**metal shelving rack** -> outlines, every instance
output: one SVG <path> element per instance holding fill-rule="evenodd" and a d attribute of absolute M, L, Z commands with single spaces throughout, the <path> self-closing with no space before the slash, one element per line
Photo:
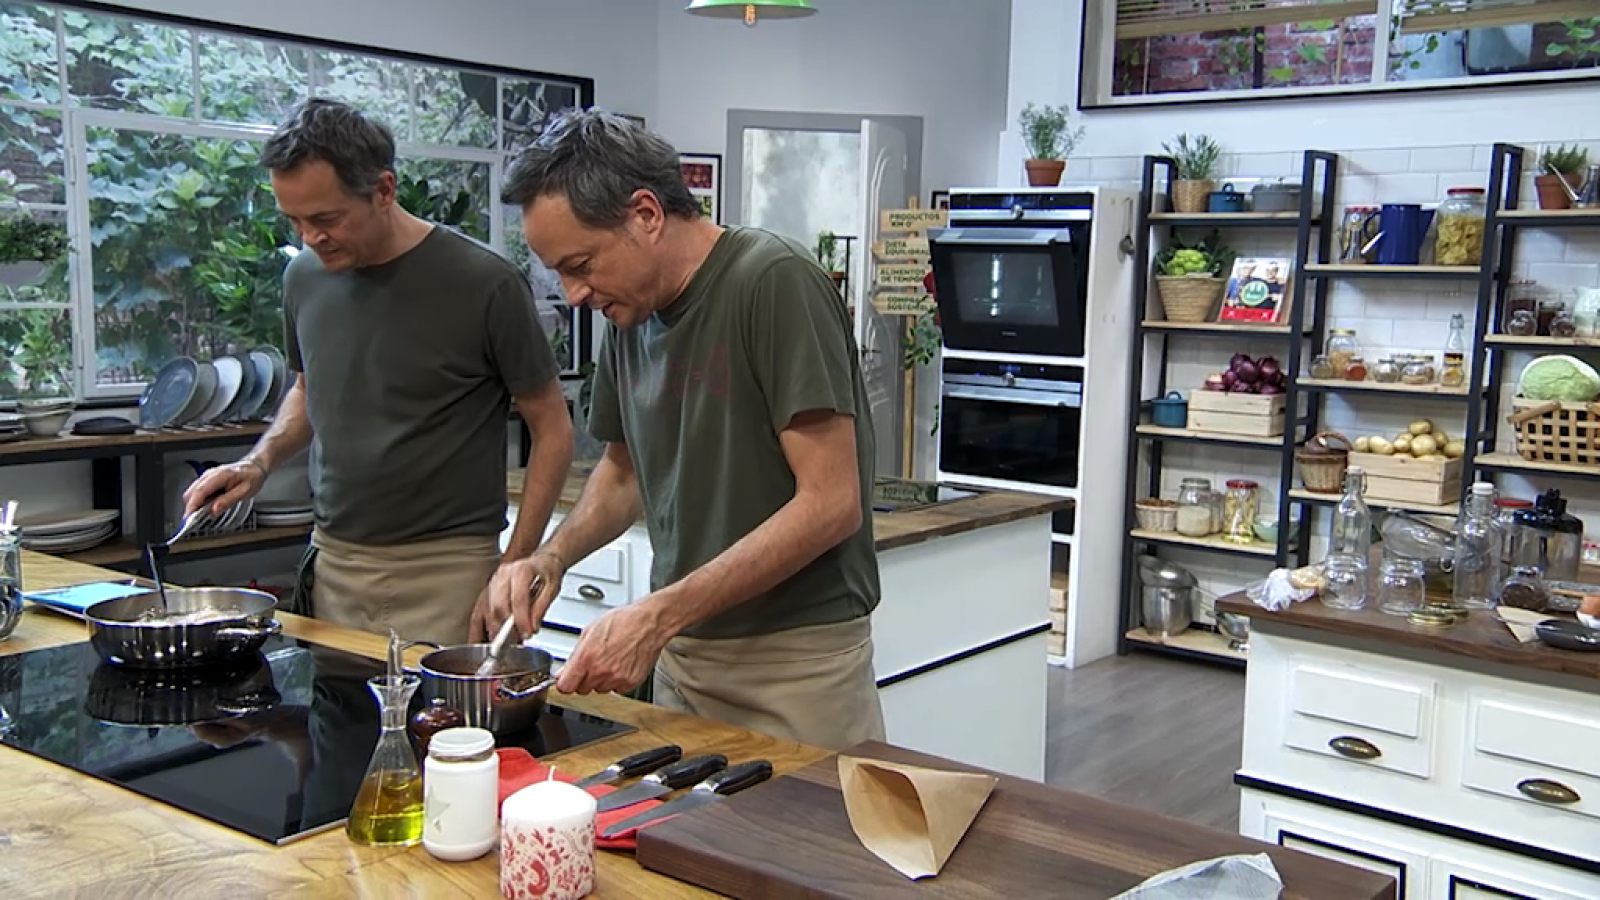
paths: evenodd
<path fill-rule="evenodd" d="M 1307 557 L 1309 531 L 1303 524 L 1299 542 L 1289 542 L 1290 528 L 1280 528 L 1276 544 L 1234 545 L 1214 539 L 1189 539 L 1173 533 L 1158 534 L 1137 530 L 1135 506 L 1143 486 L 1160 486 L 1164 442 L 1196 443 L 1279 454 L 1282 490 L 1278 499 L 1278 521 L 1287 522 L 1294 502 L 1287 490 L 1294 472 L 1294 446 L 1316 429 L 1321 395 L 1297 386 L 1307 336 L 1319 345 L 1326 320 L 1327 279 L 1308 279 L 1308 265 L 1330 258 L 1333 244 L 1334 202 L 1339 157 L 1312 149 L 1303 155 L 1301 204 L 1298 213 L 1169 214 L 1153 211 L 1159 171 L 1170 203 L 1170 185 L 1176 174 L 1176 161 L 1165 156 L 1145 156 L 1135 241 L 1134 345 L 1128 402 L 1130 434 L 1124 517 L 1125 555 L 1121 586 L 1120 654 L 1135 649 L 1237 665 L 1244 663 L 1241 653 L 1229 650 L 1226 639 L 1199 629 L 1162 641 L 1145 634 L 1140 626 L 1140 585 L 1137 560 L 1142 548 L 1175 547 L 1286 564 L 1292 555 L 1302 565 Z M 1151 279 L 1153 228 L 1175 229 L 1294 229 L 1293 298 L 1286 324 L 1271 326 L 1236 325 L 1229 323 L 1177 323 L 1147 319 Z M 1155 397 L 1165 395 L 1172 340 L 1176 338 L 1275 340 L 1286 344 L 1283 365 L 1289 376 L 1284 399 L 1288 416 L 1283 435 L 1273 438 L 1205 434 L 1181 429 L 1165 429 L 1140 423 L 1149 341 L 1157 342 Z M 1140 451 L 1147 444 L 1148 453 L 1142 478 Z M 1300 415 L 1300 397 L 1305 396 L 1306 412 Z"/>

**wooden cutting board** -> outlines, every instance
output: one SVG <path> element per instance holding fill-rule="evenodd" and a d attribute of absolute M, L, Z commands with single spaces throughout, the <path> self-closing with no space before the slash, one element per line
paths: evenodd
<path fill-rule="evenodd" d="M 835 756 L 639 832 L 637 859 L 644 867 L 736 898 L 992 898 L 1048 896 L 1056 900 L 1106 900 L 1155 874 L 1196 861 L 1231 854 L 1269 853 L 1285 885 L 1284 900 L 1394 900 L 1397 888 L 1392 878 L 1306 854 L 1002 774 L 992 794 L 938 877 L 912 882 L 863 847 L 852 831 L 840 791 Z M 849 755 L 958 771 L 985 771 L 872 741 L 845 751 Z"/>

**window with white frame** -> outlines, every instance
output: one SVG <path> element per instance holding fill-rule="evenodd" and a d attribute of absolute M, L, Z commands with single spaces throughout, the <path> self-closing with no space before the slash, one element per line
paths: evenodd
<path fill-rule="evenodd" d="M 529 264 L 518 221 L 498 204 L 499 183 L 508 157 L 563 110 L 593 102 L 591 80 L 473 67 L 277 36 L 267 38 L 174 20 L 114 15 L 56 4 L 0 2 L 0 361 L 0 401 L 70 392 L 84 398 L 134 397 L 165 362 L 180 355 L 201 358 L 282 343 L 280 274 L 297 240 L 276 206 L 258 157 L 261 143 L 291 105 L 312 94 L 344 99 L 388 124 L 397 136 L 400 203 L 414 213 L 459 229 Z M 551 336 L 570 367 L 570 318 L 562 314 Z"/>
<path fill-rule="evenodd" d="M 1600 0 L 1085 0 L 1080 106 L 1097 107 L 1208 100 L 1239 96 L 1284 96 L 1600 78 Z"/>

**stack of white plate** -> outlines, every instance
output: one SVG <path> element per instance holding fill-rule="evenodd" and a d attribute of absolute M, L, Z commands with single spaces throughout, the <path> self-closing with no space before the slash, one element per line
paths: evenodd
<path fill-rule="evenodd" d="M 257 505 L 255 509 L 255 521 L 260 528 L 278 527 L 300 527 L 312 524 L 315 516 L 310 502 L 291 502 L 263 503 Z"/>
<path fill-rule="evenodd" d="M 0 413 L 0 444 L 9 441 L 19 439 L 27 434 L 26 426 L 21 415 L 10 413 Z"/>
<path fill-rule="evenodd" d="M 78 510 L 64 513 L 41 513 L 17 517 L 17 524 L 21 533 L 20 540 L 22 547 L 44 553 L 72 553 L 89 549 L 107 541 L 120 531 L 117 521 L 120 515 L 120 510 Z"/>

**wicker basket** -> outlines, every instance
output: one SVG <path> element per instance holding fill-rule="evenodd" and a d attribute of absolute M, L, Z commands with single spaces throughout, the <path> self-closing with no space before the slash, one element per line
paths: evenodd
<path fill-rule="evenodd" d="M 1171 185 L 1171 194 L 1175 213 L 1203 213 L 1207 211 L 1208 195 L 1215 190 L 1215 181 L 1208 180 L 1174 180 Z"/>
<path fill-rule="evenodd" d="M 1176 521 L 1178 505 L 1176 502 L 1155 498 L 1146 498 L 1136 502 L 1136 518 L 1139 529 L 1154 532 L 1172 532 L 1176 530 Z"/>
<path fill-rule="evenodd" d="M 1600 403 L 1573 403 L 1541 402 L 1518 398 L 1513 400 L 1514 413 L 1507 419 L 1516 429 L 1518 455 L 1527 460 L 1581 466 L 1600 466 Z"/>
<path fill-rule="evenodd" d="M 1211 321 L 1225 286 L 1224 280 L 1215 276 L 1176 276 L 1156 275 L 1158 292 L 1168 321 L 1190 323 Z"/>
<path fill-rule="evenodd" d="M 1349 452 L 1353 449 L 1353 444 L 1343 435 L 1336 432 L 1321 432 L 1296 449 L 1295 454 L 1304 488 L 1312 493 L 1338 494 L 1343 492 Z M 1343 443 L 1343 448 L 1331 446 L 1333 439 Z"/>

